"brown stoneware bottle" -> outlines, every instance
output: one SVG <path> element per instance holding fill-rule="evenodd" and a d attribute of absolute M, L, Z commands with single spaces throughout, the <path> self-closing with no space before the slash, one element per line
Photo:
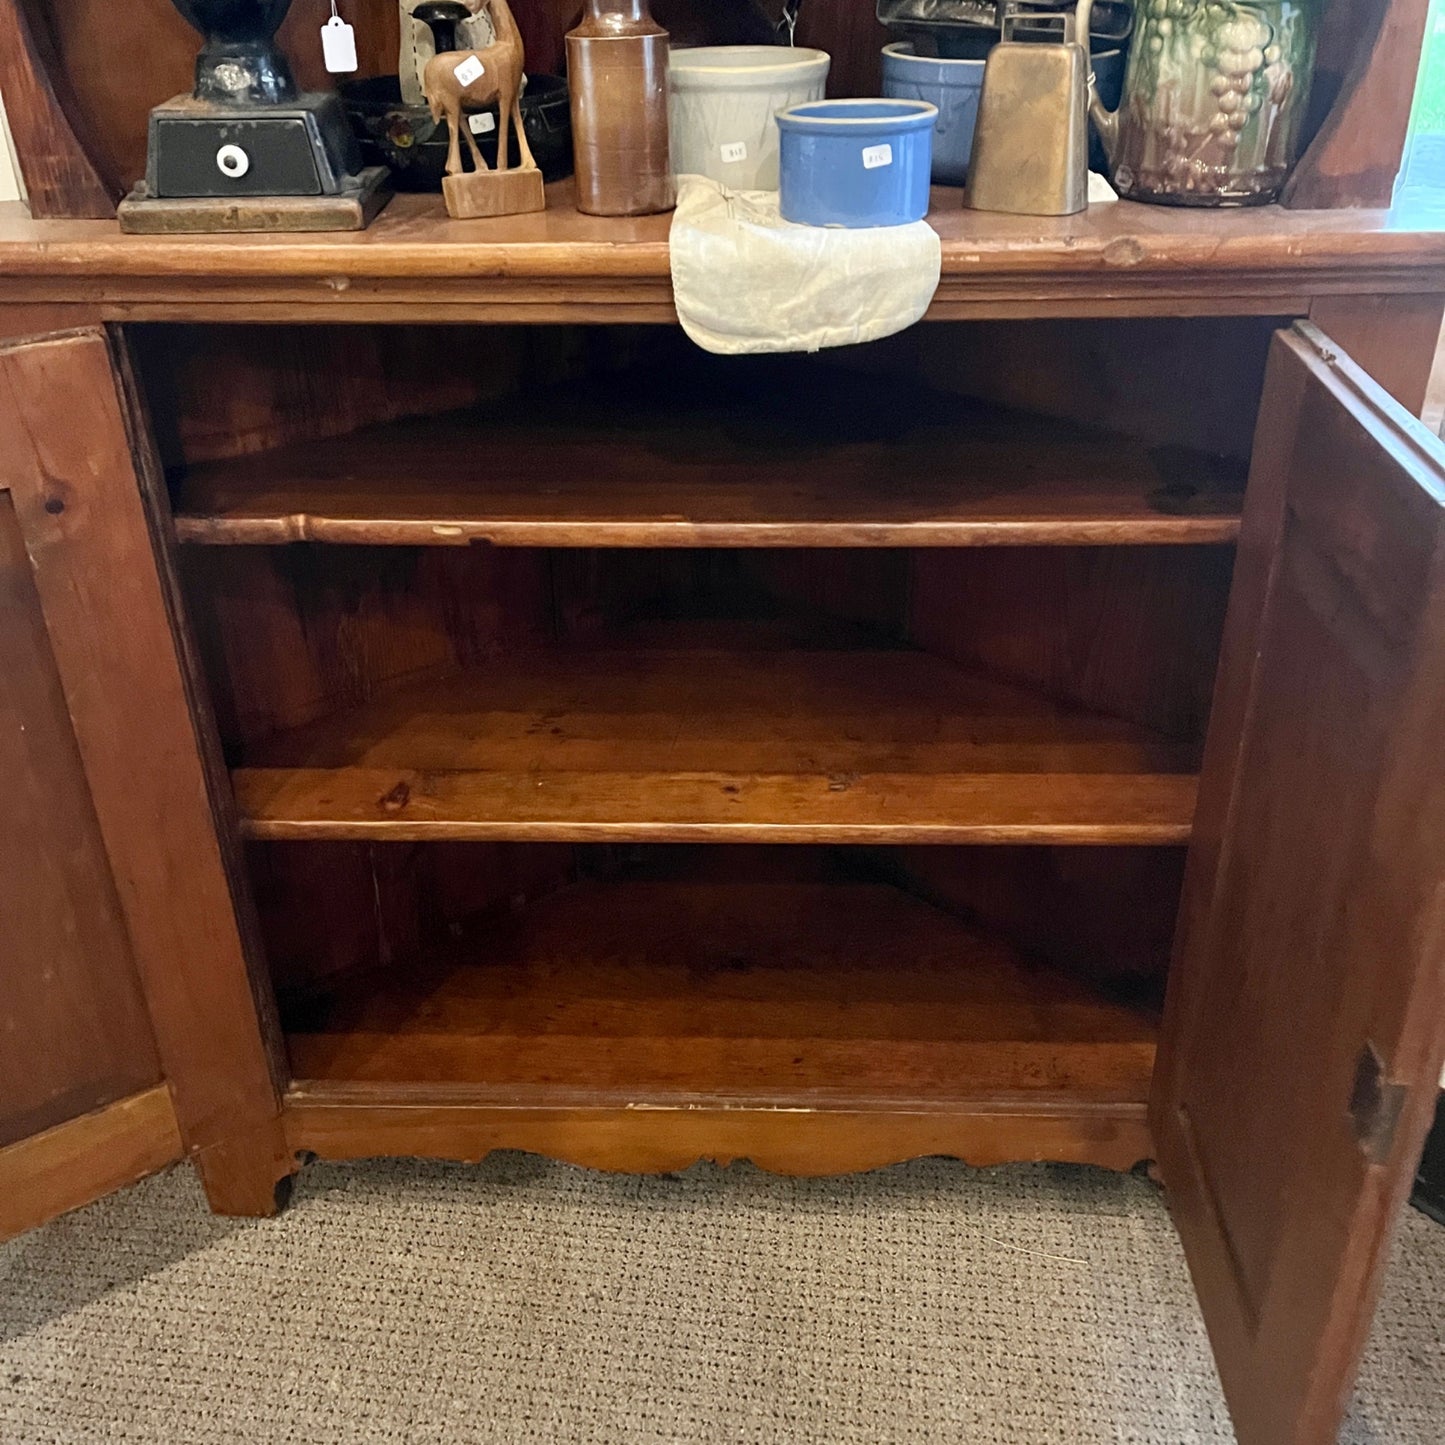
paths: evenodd
<path fill-rule="evenodd" d="M 670 210 L 676 201 L 669 154 L 667 79 L 668 35 L 651 17 L 647 0 L 588 0 L 583 20 L 567 37 L 568 75 L 571 100 L 578 209 L 588 214 L 614 216 L 646 214 Z"/>

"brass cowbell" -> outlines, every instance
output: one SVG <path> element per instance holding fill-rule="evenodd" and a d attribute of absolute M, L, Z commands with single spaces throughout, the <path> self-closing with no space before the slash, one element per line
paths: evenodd
<path fill-rule="evenodd" d="M 968 201 L 977 210 L 1059 217 L 1086 209 L 1088 190 L 1088 95 L 1090 60 L 1086 39 L 1080 42 L 1074 13 L 1035 10 L 1023 4 L 1010 3 L 1005 6 L 1001 41 L 992 48 L 987 61 L 968 179 Z M 1014 38 L 1019 21 L 1038 21 L 1046 17 L 1063 28 L 1061 42 L 1029 43 Z"/>

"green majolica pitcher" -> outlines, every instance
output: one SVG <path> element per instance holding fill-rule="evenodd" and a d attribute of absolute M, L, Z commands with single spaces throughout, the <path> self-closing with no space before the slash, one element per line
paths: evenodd
<path fill-rule="evenodd" d="M 1217 206 L 1260 204 L 1275 200 L 1295 163 L 1314 65 L 1320 0 L 1137 0 L 1135 33 L 1119 110 L 1108 112 L 1090 85 L 1090 112 L 1107 154 L 1114 186 L 1123 197 L 1176 205 Z M 1094 0 L 1080 0 L 1079 25 L 1086 28 Z"/>

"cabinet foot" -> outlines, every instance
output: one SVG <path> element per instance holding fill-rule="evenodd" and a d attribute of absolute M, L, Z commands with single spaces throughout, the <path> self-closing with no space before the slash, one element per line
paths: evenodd
<path fill-rule="evenodd" d="M 197 1152 L 192 1159 L 213 1212 L 219 1215 L 262 1218 L 277 1215 L 289 1200 L 293 1178 L 300 1166 L 295 1156 L 287 1151 L 279 1120 L 273 1120 L 261 1129 L 220 1142 Z"/>

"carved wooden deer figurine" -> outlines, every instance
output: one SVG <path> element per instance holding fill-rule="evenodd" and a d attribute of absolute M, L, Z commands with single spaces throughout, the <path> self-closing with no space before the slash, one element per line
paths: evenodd
<path fill-rule="evenodd" d="M 489 171 L 465 116 L 465 108 L 497 103 L 499 116 L 497 171 L 509 170 L 509 130 L 514 123 L 517 130 L 522 170 L 536 169 L 522 121 L 520 99 L 524 65 L 523 41 L 507 0 L 487 0 L 495 39 L 481 50 L 448 51 L 434 56 L 424 67 L 423 88 L 434 122 L 446 118 L 451 132 L 446 174 L 450 177 L 465 174 L 459 143 L 464 136 L 478 173 Z"/>

